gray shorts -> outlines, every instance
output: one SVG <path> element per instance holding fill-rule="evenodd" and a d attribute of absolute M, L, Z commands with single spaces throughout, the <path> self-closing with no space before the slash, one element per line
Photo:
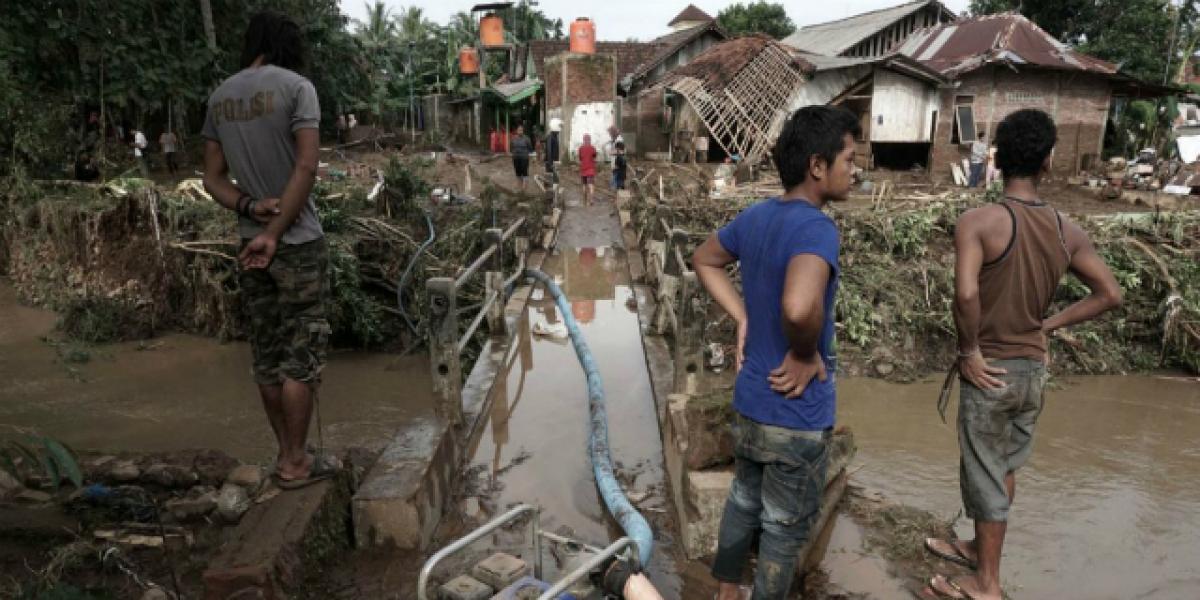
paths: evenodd
<path fill-rule="evenodd" d="M 1043 407 L 1043 394 L 1048 372 L 1042 362 L 1026 359 L 988 361 L 991 365 L 1007 369 L 1006 374 L 997 377 L 1007 385 L 1000 389 L 982 390 L 962 379 L 958 423 L 960 453 L 960 483 L 965 511 L 968 518 L 979 521 L 1007 521 L 1010 502 L 1004 482 L 1006 474 L 1023 466 L 1030 456 L 1035 425 Z"/>

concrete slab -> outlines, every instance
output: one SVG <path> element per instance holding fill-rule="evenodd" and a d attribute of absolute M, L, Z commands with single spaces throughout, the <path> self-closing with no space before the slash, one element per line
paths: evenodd
<path fill-rule="evenodd" d="M 355 541 L 359 547 L 380 546 L 393 546 L 400 549 L 422 550 L 427 547 L 449 500 L 454 477 L 457 473 L 460 454 L 452 428 L 435 416 L 416 420 L 400 432 L 387 447 L 366 476 L 352 503 Z"/>
<path fill-rule="evenodd" d="M 459 575 L 439 588 L 439 597 L 443 600 L 487 600 L 492 596 L 494 589 L 472 577 L 467 575 Z"/>
<path fill-rule="evenodd" d="M 497 552 L 476 564 L 472 569 L 471 574 L 474 578 L 488 585 L 497 590 L 501 590 L 531 573 L 530 567 L 524 560 L 503 552 Z"/>
<path fill-rule="evenodd" d="M 345 474 L 337 479 L 318 483 L 303 489 L 283 492 L 270 501 L 254 506 L 249 510 L 203 574 L 205 600 L 228 600 L 234 598 L 260 598 L 268 600 L 281 600 L 302 587 L 305 574 L 314 570 L 323 562 L 349 546 L 350 535 L 346 526 L 350 492 L 349 475 Z"/>

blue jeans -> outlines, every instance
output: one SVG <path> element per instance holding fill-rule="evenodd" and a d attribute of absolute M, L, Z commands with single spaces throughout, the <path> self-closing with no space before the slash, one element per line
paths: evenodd
<path fill-rule="evenodd" d="M 797 568 L 797 555 L 818 515 L 825 481 L 830 433 L 826 431 L 802 431 L 761 424 L 737 415 L 733 424 L 734 450 L 736 474 L 727 499 L 718 534 L 718 547 L 712 570 L 714 578 L 722 582 L 740 582 L 755 535 L 761 532 L 758 549 L 758 564 L 752 600 L 783 600 L 789 591 Z"/>
<path fill-rule="evenodd" d="M 970 163 L 968 187 L 973 188 L 978 186 L 983 182 L 983 178 L 985 163 Z"/>

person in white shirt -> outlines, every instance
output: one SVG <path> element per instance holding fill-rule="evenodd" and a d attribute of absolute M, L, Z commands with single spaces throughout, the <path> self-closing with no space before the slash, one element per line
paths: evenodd
<path fill-rule="evenodd" d="M 159 142 L 169 173 L 173 175 L 177 172 L 178 168 L 176 161 L 176 148 L 178 141 L 174 133 L 168 129 L 160 135 Z"/>
<path fill-rule="evenodd" d="M 133 131 L 133 153 L 137 163 L 140 172 L 143 178 L 149 179 L 148 167 L 145 160 L 144 151 L 148 145 L 147 138 L 141 130 L 135 128 Z"/>

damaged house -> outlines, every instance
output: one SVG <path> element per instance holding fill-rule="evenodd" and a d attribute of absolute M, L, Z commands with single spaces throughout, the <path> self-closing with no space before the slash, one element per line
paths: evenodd
<path fill-rule="evenodd" d="M 657 81 L 671 69 L 688 63 L 705 50 L 725 40 L 727 36 L 713 18 L 693 5 L 689 5 L 667 24 L 670 32 L 647 42 L 595 42 L 595 56 L 602 61 L 610 61 L 616 66 L 613 78 L 606 72 L 603 77 L 606 92 L 596 89 L 592 82 L 584 82 L 557 66 L 573 60 L 591 60 L 569 52 L 569 45 L 567 40 L 538 40 L 529 43 L 529 72 L 531 77 L 560 78 L 565 71 L 568 75 L 554 92 L 546 91 L 545 115 L 563 113 L 562 98 L 597 100 L 602 94 L 611 105 L 603 115 L 590 114 L 585 121 L 572 128 L 569 118 L 563 124 L 575 132 L 570 137 L 573 141 L 572 149 L 577 146 L 583 132 L 589 133 L 596 139 L 602 139 L 609 125 L 618 124 L 622 131 L 628 152 L 642 154 L 665 148 L 667 135 L 660 120 L 663 104 L 661 94 L 648 112 L 652 125 L 642 128 L 642 112 L 631 90 L 643 89 Z M 574 102 L 567 112 L 573 113 L 580 102 Z M 591 88 L 576 94 L 573 88 Z"/>
<path fill-rule="evenodd" d="M 1054 174 L 1065 177 L 1098 167 L 1113 98 L 1152 97 L 1173 93 L 1170 88 L 1144 83 L 1121 73 L 1116 65 L 1076 51 L 1019 14 L 1007 13 L 966 19 L 915 32 L 896 51 L 938 72 L 950 83 L 938 89 L 939 103 L 931 155 L 935 179 L 948 179 L 951 172 L 942 166 L 962 159 L 961 142 L 973 139 L 980 131 L 991 141 L 998 123 L 1011 112 L 1026 108 L 1038 108 L 1050 114 L 1057 124 L 1059 139 L 1051 160 Z"/>
<path fill-rule="evenodd" d="M 982 132 L 990 139 L 999 121 L 1017 109 L 1035 107 L 1049 112 L 1058 123 L 1060 139 L 1053 158 L 1053 171 L 1065 177 L 1098 165 L 1111 106 L 1122 98 L 1158 96 L 1173 93 L 1170 89 L 1141 82 L 1119 72 L 1118 66 L 1079 52 L 1057 40 L 1020 14 L 1011 13 L 955 20 L 954 14 L 937 0 L 922 0 L 797 30 L 781 44 L 743 37 L 710 47 L 688 65 L 669 70 L 659 81 L 640 86 L 634 77 L 627 102 L 637 108 L 633 123 L 626 112 L 625 132 L 637 131 L 640 154 L 715 161 L 733 154 L 749 159 L 759 158 L 784 112 L 771 117 L 756 113 L 758 100 L 734 82 L 755 81 L 749 88 L 790 110 L 818 104 L 841 105 L 858 115 L 864 127 L 859 149 L 865 168 L 923 169 L 941 181 L 952 177 L 948 164 L 959 163 L 966 153 L 962 145 Z M 772 57 L 775 71 L 762 73 L 744 69 L 762 52 Z M 752 135 L 767 135 L 767 142 L 750 142 Z M 782 60 L 777 50 L 788 52 L 791 60 Z"/>

